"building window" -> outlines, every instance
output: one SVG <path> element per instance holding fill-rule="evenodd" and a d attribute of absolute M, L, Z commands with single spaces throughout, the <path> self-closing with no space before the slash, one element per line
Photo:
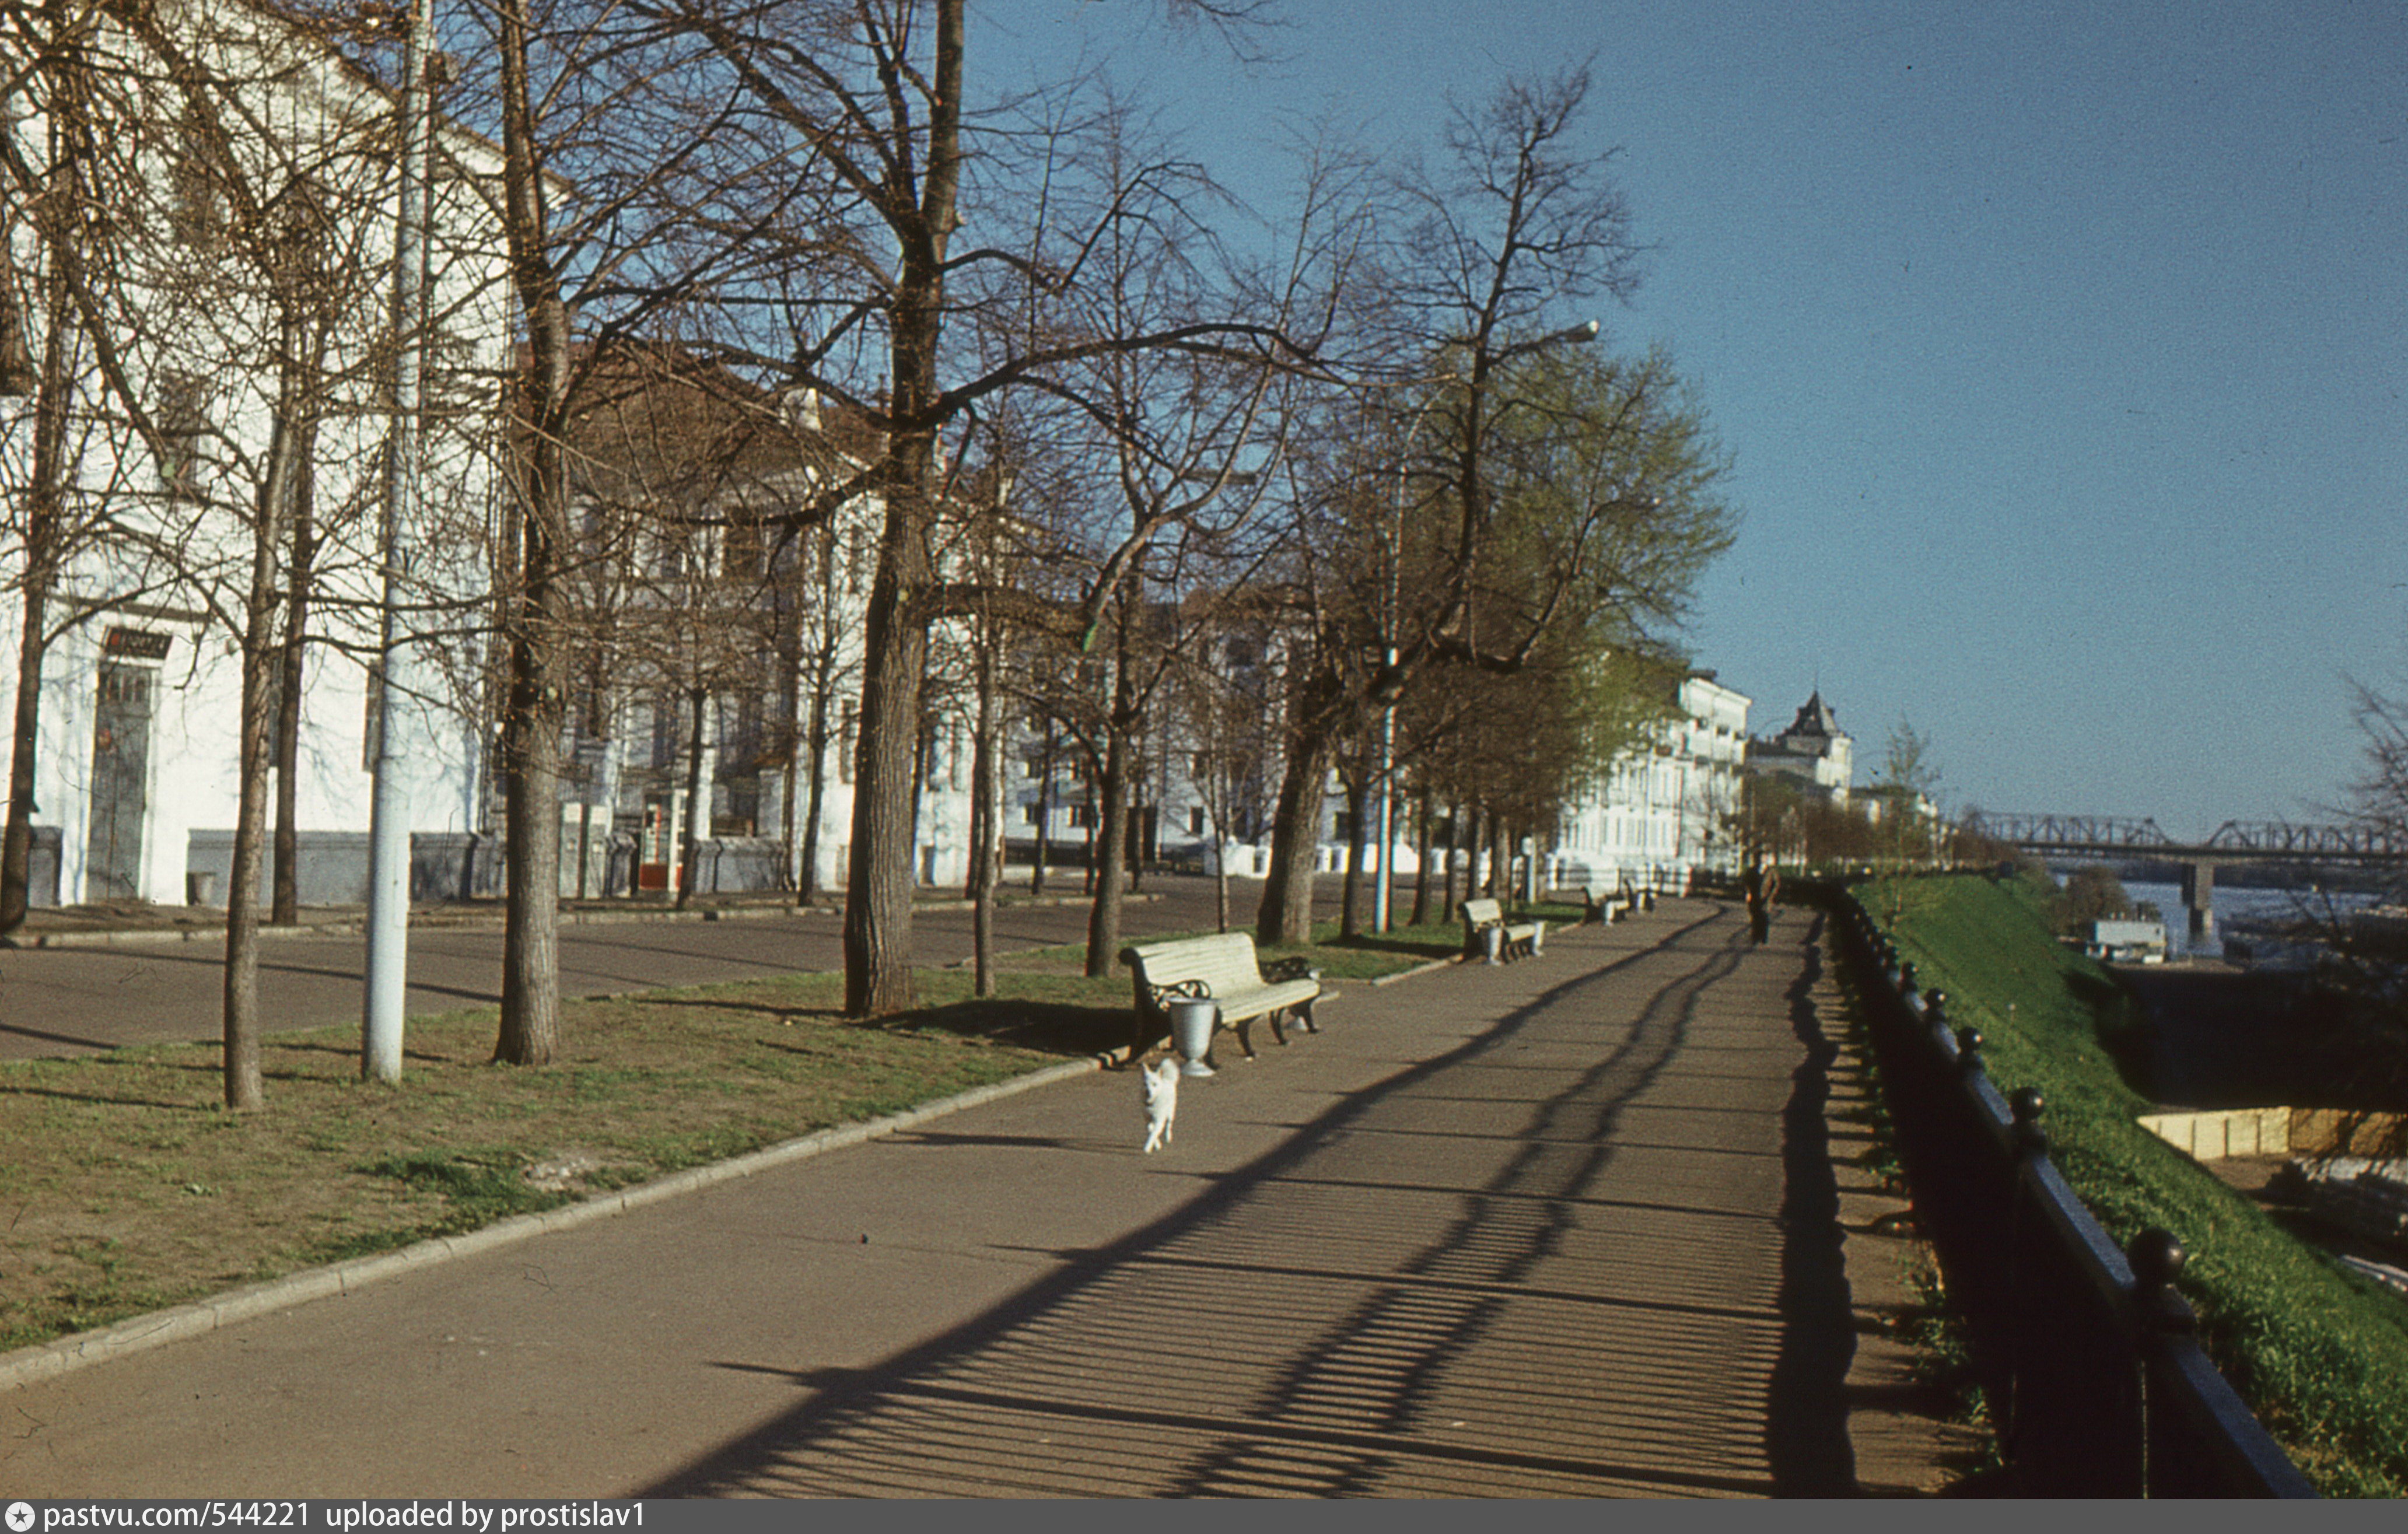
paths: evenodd
<path fill-rule="evenodd" d="M 169 221 L 175 238 L 197 251 L 214 248 L 223 225 L 216 156 L 205 123 L 195 115 L 188 115 L 181 125 L 181 142 L 171 172 Z"/>
<path fill-rule="evenodd" d="M 1031 803 L 1022 806 L 1022 819 L 1024 824 L 1033 825 L 1039 824 L 1039 814 L 1038 805 Z"/>
<path fill-rule="evenodd" d="M 844 588 L 848 595 L 858 595 L 867 589 L 874 573 L 871 547 L 867 529 L 856 523 L 847 529 L 845 539 L 845 563 Z"/>
<path fill-rule="evenodd" d="M 163 373 L 156 422 L 159 437 L 158 466 L 162 491 L 173 500 L 188 503 L 199 499 L 199 476 L 203 437 L 208 428 L 205 388 L 198 378 L 179 372 Z"/>
<path fill-rule="evenodd" d="M 1188 812 L 1188 830 L 1191 835 L 1203 835 L 1206 829 L 1206 811 L 1200 807 L 1191 807 Z"/>
<path fill-rule="evenodd" d="M 767 571 L 768 562 L 766 557 L 764 530 L 757 522 L 740 518 L 731 520 L 724 533 L 724 574 L 729 581 L 755 581 Z"/>

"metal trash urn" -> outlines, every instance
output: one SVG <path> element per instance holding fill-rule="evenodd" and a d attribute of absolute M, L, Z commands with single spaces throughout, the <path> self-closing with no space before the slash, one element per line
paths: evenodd
<path fill-rule="evenodd" d="M 1182 1074 L 1189 1076 L 1211 1076 L 1216 1072 L 1206 1063 L 1218 1016 L 1218 1004 L 1208 998 L 1176 998 L 1168 1002 L 1168 1007 L 1173 1040 L 1182 1060 Z"/>

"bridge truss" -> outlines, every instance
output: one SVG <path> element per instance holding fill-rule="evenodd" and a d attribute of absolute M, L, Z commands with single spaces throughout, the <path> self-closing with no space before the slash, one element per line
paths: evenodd
<path fill-rule="evenodd" d="M 2261 860 L 2360 864 L 2408 863 L 2408 838 L 2385 828 L 2366 825 L 2227 821 L 2202 841 L 2185 843 L 2169 837 L 2152 819 L 1975 811 L 1965 817 L 1965 829 L 1993 840 L 2037 852 L 2093 855 L 2153 855 L 2173 860 L 2209 862 Z"/>

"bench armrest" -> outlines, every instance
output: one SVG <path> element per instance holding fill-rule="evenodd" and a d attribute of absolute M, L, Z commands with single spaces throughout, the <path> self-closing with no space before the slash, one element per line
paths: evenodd
<path fill-rule="evenodd" d="M 1210 999 L 1212 995 L 1210 983 L 1200 978 L 1184 980 L 1163 984 L 1141 982 L 1148 1001 L 1153 1011 L 1158 1013 L 1167 1013 L 1168 1002 L 1178 999 Z"/>
<path fill-rule="evenodd" d="M 1303 955 L 1294 955 L 1273 961 L 1260 968 L 1266 982 L 1287 982 L 1307 980 L 1318 982 L 1323 971 L 1313 966 L 1310 957 Z"/>

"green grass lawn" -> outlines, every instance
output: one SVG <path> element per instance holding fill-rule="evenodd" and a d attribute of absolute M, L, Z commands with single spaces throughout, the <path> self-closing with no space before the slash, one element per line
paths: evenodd
<path fill-rule="evenodd" d="M 917 972 L 918 1010 L 871 1025 L 841 1019 L 842 977 L 813 973 L 563 1003 L 561 1058 L 541 1070 L 491 1066 L 497 1019 L 492 1008 L 409 1020 L 399 1088 L 360 1082 L 355 1026 L 274 1035 L 263 1048 L 268 1107 L 241 1116 L 223 1110 L 217 1044 L 137 1047 L 87 1057 L 0 1065 L 0 1350 L 22 1346 L 300 1269 L 468 1229 L 847 1123 L 861 1122 L 1129 1041 L 1131 992 L 1126 970 L 1093 980 L 1079 972 L 1082 948 L 1008 955 L 993 998 L 974 999 L 967 967 Z M 1419 928 L 1356 944 L 1297 946 L 1337 981 L 1397 972 L 1453 949 Z"/>
<path fill-rule="evenodd" d="M 2144 1025 L 2112 974 L 2050 937 L 2040 885 L 1967 876 L 1903 881 L 1897 939 L 1922 982 L 1949 993 L 1951 1018 L 1984 1033 L 1986 1066 L 2003 1092 L 2034 1085 L 2046 1098 L 2045 1123 L 2059 1168 L 2119 1245 L 2153 1225 L 2172 1230 L 2190 1254 L 2181 1285 L 2200 1313 L 2202 1340 L 2220 1368 L 2306 1472 L 2329 1495 L 2398 1497 L 2408 1493 L 2408 1302 L 2335 1264 L 2279 1226 L 2265 1211 L 2139 1126 L 2135 1119 L 2154 1106 L 2125 1081 L 2116 1061 Z M 1888 896 L 1860 887 L 1867 910 L 1885 912 Z"/>
<path fill-rule="evenodd" d="M 264 1047 L 267 1108 L 237 1116 L 222 1108 L 217 1044 L 138 1047 L 89 1057 L 0 1064 L 0 1350 L 25 1345 L 268 1277 L 476 1226 L 853 1121 L 866 1120 L 1126 1041 L 1127 982 L 1043 974 L 1002 974 L 996 999 L 971 1000 L 967 972 L 922 971 L 920 1011 L 869 1025 L 840 1019 L 841 977 L 809 974 L 564 1004 L 561 1059 L 541 1070 L 490 1066 L 497 1018 L 492 1008 L 410 1020 L 399 1088 L 360 1082 L 356 1027 L 274 1035 Z"/>

